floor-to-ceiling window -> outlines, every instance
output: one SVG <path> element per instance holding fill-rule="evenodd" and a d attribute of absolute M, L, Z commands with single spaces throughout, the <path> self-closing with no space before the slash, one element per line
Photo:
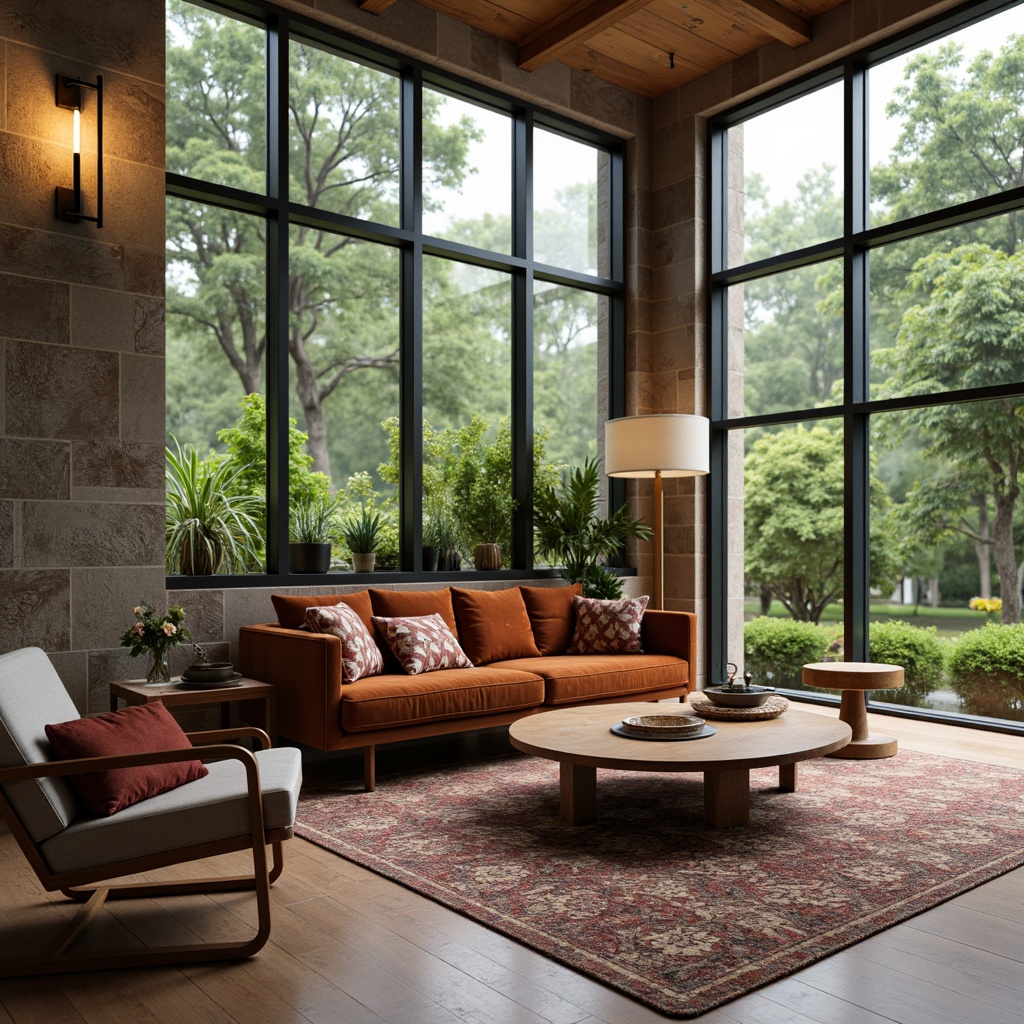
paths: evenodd
<path fill-rule="evenodd" d="M 596 456 L 599 429 L 622 389 L 623 280 L 623 148 L 606 136 L 339 34 L 271 5 L 167 2 L 167 403 L 169 516 L 187 523 L 179 537 L 195 538 L 199 516 L 239 533 L 235 543 L 200 542 L 205 562 L 186 544 L 169 549 L 170 586 L 195 585 L 194 573 L 213 570 L 218 580 L 287 577 L 299 528 L 325 509 L 341 524 L 378 521 L 376 569 L 412 574 L 426 564 L 422 549 L 440 549 L 442 572 L 470 566 L 474 545 L 499 543 L 505 571 L 533 572 L 532 499 L 534 476 Z M 351 572 L 355 541 L 343 529 L 332 539 L 331 571 Z"/>
<path fill-rule="evenodd" d="M 720 118 L 712 127 L 711 319 L 713 350 L 713 506 L 724 520 L 711 554 L 715 588 L 724 588 L 742 558 L 744 605 L 713 599 L 711 675 L 720 678 L 726 661 L 744 662 L 760 681 L 799 690 L 801 664 L 826 659 L 891 661 L 905 666 L 904 688 L 872 694 L 872 701 L 938 714 L 964 715 L 1002 727 L 1024 720 L 1024 630 L 1020 612 L 1024 575 L 1024 253 L 1024 7 L 988 4 L 926 27 Z"/>

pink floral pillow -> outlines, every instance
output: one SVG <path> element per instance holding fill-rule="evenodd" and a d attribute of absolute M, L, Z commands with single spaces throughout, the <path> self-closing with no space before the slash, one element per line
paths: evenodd
<path fill-rule="evenodd" d="M 381 674 L 383 666 L 383 657 L 370 632 L 357 613 L 347 604 L 341 603 L 334 606 L 311 607 L 306 609 L 305 626 L 314 632 L 331 634 L 338 637 L 342 644 L 341 662 L 343 683 L 350 683 L 364 677 Z"/>
<path fill-rule="evenodd" d="M 611 600 L 605 600 L 575 596 L 574 603 L 576 618 L 575 631 L 567 653 L 571 655 L 588 654 L 621 654 L 642 653 L 641 632 L 641 621 L 649 600 L 648 596 Z"/>
<path fill-rule="evenodd" d="M 440 614 L 435 613 L 426 616 L 410 617 L 393 617 L 373 616 L 372 621 L 407 674 L 414 675 L 444 669 L 472 668 L 472 663 L 462 649 Z"/>

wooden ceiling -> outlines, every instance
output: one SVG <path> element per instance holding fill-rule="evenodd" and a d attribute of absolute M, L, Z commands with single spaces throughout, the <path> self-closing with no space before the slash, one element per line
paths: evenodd
<path fill-rule="evenodd" d="M 600 0 L 417 0 L 422 4 L 517 45 L 519 67 L 532 71 L 556 60 L 646 97 L 654 98 L 776 40 L 795 48 L 811 40 L 812 20 L 845 0 Z M 360 5 L 367 12 L 380 13 L 396 0 L 361 0 Z"/>

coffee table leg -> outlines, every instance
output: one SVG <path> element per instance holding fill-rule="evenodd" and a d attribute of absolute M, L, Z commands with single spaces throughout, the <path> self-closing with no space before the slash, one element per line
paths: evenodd
<path fill-rule="evenodd" d="M 592 823 L 596 817 L 596 768 L 583 766 L 563 760 L 560 764 L 560 813 L 563 821 L 574 826 Z"/>
<path fill-rule="evenodd" d="M 797 762 L 789 764 L 783 764 L 779 766 L 779 786 L 782 791 L 791 792 L 795 792 L 797 788 L 797 781 L 798 777 L 797 768 Z"/>
<path fill-rule="evenodd" d="M 709 771 L 704 772 L 704 816 L 706 824 L 717 829 L 747 824 L 749 820 L 749 770 L 745 769 Z"/>

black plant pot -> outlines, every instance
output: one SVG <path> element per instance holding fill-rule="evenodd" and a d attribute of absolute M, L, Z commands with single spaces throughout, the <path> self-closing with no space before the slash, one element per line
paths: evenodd
<path fill-rule="evenodd" d="M 290 551 L 290 566 L 292 573 L 317 574 L 327 573 L 330 567 L 331 543 L 291 543 L 289 547 Z"/>
<path fill-rule="evenodd" d="M 436 571 L 438 567 L 439 555 L 439 548 L 431 546 L 425 546 L 422 550 L 422 567 L 423 571 Z"/>

